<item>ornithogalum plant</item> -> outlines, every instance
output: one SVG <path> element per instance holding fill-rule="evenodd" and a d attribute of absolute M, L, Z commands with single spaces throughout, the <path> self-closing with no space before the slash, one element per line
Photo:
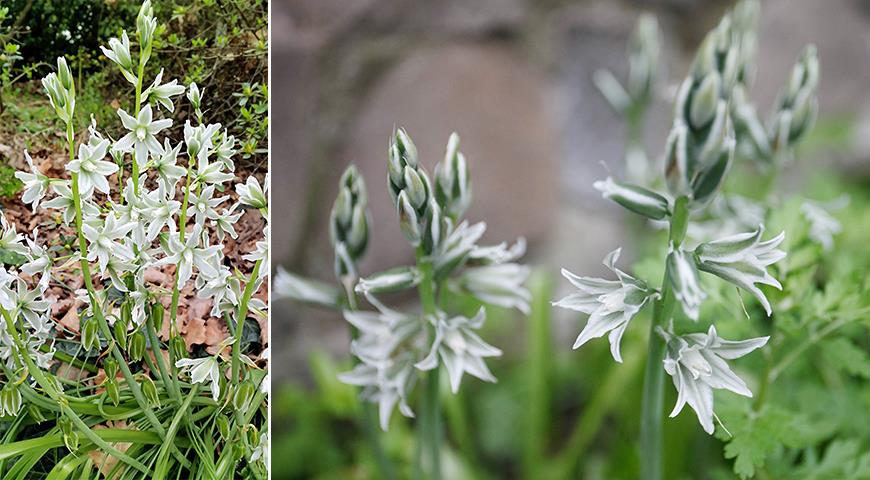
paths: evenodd
<path fill-rule="evenodd" d="M 677 391 L 677 402 L 670 416 L 676 416 L 688 403 L 706 433 L 714 433 L 713 389 L 724 389 L 746 396 L 753 396 L 746 383 L 730 369 L 729 362 L 766 345 L 768 336 L 734 341 L 718 336 L 713 319 L 703 319 L 711 326 L 704 332 L 673 320 L 678 308 L 690 321 L 700 321 L 700 308 L 707 296 L 700 280 L 702 274 L 712 274 L 753 295 L 770 317 L 773 308 L 761 286 L 782 287 L 771 272 L 771 266 L 787 255 L 779 249 L 784 233 L 765 240 L 763 217 L 748 231 L 699 242 L 687 236 L 687 231 L 696 224 L 719 193 L 731 166 L 737 145 L 750 143 L 760 150 L 786 149 L 798 138 L 811 120 L 814 101 L 812 94 L 817 75 L 813 50 L 809 50 L 797 67 L 787 93 L 782 96 L 769 131 L 760 130 L 744 96 L 753 44 L 748 31 L 757 5 L 745 1 L 721 21 L 702 43 L 687 78 L 680 84 L 675 101 L 674 118 L 664 157 L 664 183 L 649 178 L 646 185 L 666 184 L 668 192 L 658 192 L 640 185 L 607 179 L 594 184 L 603 196 L 652 221 L 666 222 L 669 230 L 667 251 L 662 252 L 663 279 L 654 286 L 617 268 L 619 249 L 608 255 L 604 263 L 616 277 L 608 279 L 581 277 L 563 269 L 563 274 L 578 290 L 554 304 L 590 315 L 576 342 L 575 349 L 592 339 L 608 335 L 614 360 L 621 362 L 620 341 L 639 311 L 650 303 L 653 309 L 643 393 L 640 445 L 642 479 L 660 479 L 662 475 L 662 431 L 664 375 L 669 374 Z"/>
<path fill-rule="evenodd" d="M 233 268 L 224 254 L 225 240 L 238 237 L 234 226 L 246 208 L 268 219 L 267 188 L 250 175 L 245 183 L 234 184 L 235 139 L 217 124 L 204 124 L 199 90 L 191 84 L 187 96 L 196 118 L 185 123 L 182 142 L 169 138 L 176 99 L 187 90 L 175 80 L 164 82 L 162 70 L 143 91 L 157 23 L 149 0 L 144 2 L 136 20 L 137 57 L 133 57 L 127 31 L 102 49 L 136 91 L 128 107 L 117 110 L 123 134 L 113 140 L 92 120 L 82 141 L 77 142 L 75 81 L 64 57 L 57 60 L 57 70 L 41 81 L 66 133 L 69 178 L 51 178 L 40 171 L 24 151 L 30 170 L 16 174 L 24 184 L 23 200 L 33 207 L 57 211 L 58 229 L 74 232 L 75 242 L 67 249 L 46 246 L 36 229 L 28 239 L 2 217 L 1 249 L 22 258 L 20 269 L 0 269 L 0 354 L 6 384 L 2 392 L 4 414 L 20 415 L 13 432 L 35 422 L 54 421 L 45 436 L 3 446 L 3 459 L 22 456 L 10 471 L 0 466 L 5 478 L 16 478 L 50 449 L 63 445 L 70 451 L 49 476 L 75 473 L 83 478 L 96 466 L 108 478 L 266 478 L 266 374 L 241 349 L 248 315 L 266 315 L 266 303 L 253 297 L 268 273 L 268 222 L 253 250 L 241 255 L 251 268 L 248 276 Z M 99 352 L 95 364 L 55 348 L 55 341 L 68 332 L 50 317 L 48 291 L 55 269 L 73 269 L 83 278 L 84 288 L 74 293 L 79 307 L 81 349 Z M 230 333 L 213 352 L 191 358 L 179 330 L 179 297 L 186 284 L 199 298 L 211 300 L 211 316 L 225 319 Z M 55 360 L 70 363 L 85 372 L 104 371 L 106 380 L 89 388 L 56 374 Z M 165 265 L 175 266 L 172 284 L 164 286 L 148 281 L 146 271 Z M 95 465 L 86 454 L 96 449 L 107 460 Z M 168 343 L 159 339 L 163 324 L 168 321 Z M 226 194 L 235 187 L 237 202 Z M 126 428 L 108 423 L 124 421 Z"/>
<path fill-rule="evenodd" d="M 466 373 L 485 381 L 496 381 L 485 362 L 487 358 L 500 356 L 502 352 L 482 339 L 477 332 L 484 324 L 487 312 L 482 307 L 472 316 L 448 313 L 445 299 L 452 291 L 476 297 L 481 303 L 519 309 L 527 314 L 531 295 L 523 285 L 529 273 L 528 268 L 513 262 L 524 254 L 525 244 L 521 238 L 513 247 L 506 244 L 487 246 L 477 244 L 486 229 L 483 222 L 473 224 L 461 219 L 471 200 L 471 189 L 466 158 L 459 150 L 459 137 L 455 133 L 449 137 L 444 160 L 435 167 L 434 176 L 430 177 L 419 160 L 416 147 L 404 129 L 398 129 L 392 135 L 388 153 L 387 188 L 395 206 L 401 230 L 415 251 L 416 263 L 359 278 L 356 265 L 368 242 L 369 236 L 366 188 L 357 170 L 351 166 L 342 177 L 330 220 L 330 231 L 335 253 L 335 272 L 345 290 L 340 293 L 328 286 L 282 272 L 276 277 L 276 292 L 298 300 L 341 308 L 352 332 L 351 352 L 355 361 L 354 369 L 340 375 L 340 380 L 361 388 L 361 398 L 377 404 L 381 428 L 387 431 L 394 408 L 407 417 L 415 417 L 412 395 L 416 385 L 424 384 L 419 396 L 419 419 L 416 425 L 419 435 L 417 471 L 433 479 L 441 478 L 440 449 L 442 438 L 439 399 L 441 369 L 446 373 L 450 391 L 456 394 Z M 383 294 L 416 288 L 420 310 L 401 311 L 387 306 L 379 297 Z M 358 309 L 358 296 L 362 296 L 373 309 Z"/>

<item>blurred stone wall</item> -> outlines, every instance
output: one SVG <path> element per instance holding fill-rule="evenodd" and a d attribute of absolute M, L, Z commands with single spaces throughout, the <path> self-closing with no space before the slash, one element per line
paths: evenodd
<path fill-rule="evenodd" d="M 525 235 L 531 246 L 528 261 L 552 267 L 569 265 L 574 271 L 596 272 L 603 254 L 625 241 L 620 212 L 591 191 L 592 181 L 621 170 L 624 128 L 592 85 L 592 73 L 602 67 L 624 76 L 626 40 L 637 14 L 644 9 L 656 12 L 664 34 L 663 46 L 668 82 L 651 113 L 647 134 L 649 155 L 659 155 L 670 124 L 669 86 L 683 77 L 696 44 L 731 2 L 708 0 L 610 1 L 524 0 L 273 0 L 272 75 L 273 260 L 291 270 L 329 281 L 333 266 L 326 224 L 339 175 L 351 161 L 357 164 L 368 182 L 373 219 L 371 249 L 361 271 L 371 272 L 410 261 L 413 254 L 400 233 L 385 186 L 387 141 L 394 126 L 405 126 L 418 146 L 423 164 L 430 170 L 443 156 L 449 133 L 458 131 L 471 171 L 475 199 L 467 218 L 488 222 L 487 241 L 502 241 Z M 868 115 L 866 94 L 870 86 L 870 35 L 867 0 L 770 0 L 763 3 L 758 73 L 753 92 L 765 112 L 805 43 L 817 42 L 822 64 L 821 115 Z M 304 375 L 306 356 L 314 344 L 338 352 L 346 349 L 346 326 L 340 317 L 275 301 L 273 311 L 274 361 L 277 379 Z M 556 330 L 557 340 L 569 346 L 577 330 L 576 319 Z M 866 164 L 868 141 L 863 155 L 843 157 L 844 163 Z"/>

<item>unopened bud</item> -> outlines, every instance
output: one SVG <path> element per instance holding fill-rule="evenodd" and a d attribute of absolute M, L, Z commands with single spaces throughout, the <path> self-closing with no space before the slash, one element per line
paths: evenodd
<path fill-rule="evenodd" d="M 415 267 L 403 266 L 394 268 L 360 279 L 355 289 L 358 293 L 380 293 L 395 292 L 415 287 L 419 282 L 421 278 L 419 270 Z"/>
<path fill-rule="evenodd" d="M 9 382 L 0 392 L 0 416 L 17 416 L 22 407 L 23 403 L 22 395 L 19 391 L 17 386 Z"/>
<path fill-rule="evenodd" d="M 716 113 L 721 87 L 721 79 L 718 73 L 712 72 L 705 76 L 696 90 L 690 106 L 690 115 L 691 125 L 696 129 L 700 129 L 704 127 L 712 120 Z"/>
<path fill-rule="evenodd" d="M 111 378 L 105 383 L 105 387 L 107 395 L 116 407 L 120 402 L 120 392 L 118 384 L 115 378 Z"/>
<path fill-rule="evenodd" d="M 667 140 L 665 151 L 666 172 L 666 179 L 669 190 L 675 197 L 689 193 L 690 183 L 688 168 L 688 160 L 687 143 L 688 131 L 686 126 L 679 121 L 672 129 Z"/>
<path fill-rule="evenodd" d="M 89 350 L 99 350 L 101 347 L 98 331 L 98 325 L 94 318 L 87 318 L 83 323 L 81 329 L 81 338 L 83 347 Z"/>
<path fill-rule="evenodd" d="M 139 382 L 143 395 L 150 406 L 155 407 L 159 407 L 161 404 L 159 394 L 156 386 L 153 380 L 148 375 L 143 375 L 139 377 Z"/>
<path fill-rule="evenodd" d="M 146 339 L 144 334 L 140 331 L 136 331 L 130 336 L 128 354 L 131 361 L 137 362 L 143 359 L 146 348 Z"/>
<path fill-rule="evenodd" d="M 416 212 L 408 198 L 407 192 L 404 190 L 399 193 L 397 200 L 397 205 L 400 227 L 408 240 L 415 246 L 420 245 L 421 237 L 420 226 L 418 222 L 418 217 Z"/>
<path fill-rule="evenodd" d="M 114 325 L 113 324 L 114 337 L 120 347 L 122 351 L 126 351 L 128 346 L 127 331 L 127 323 L 120 321 L 116 321 Z"/>
<path fill-rule="evenodd" d="M 72 96 L 74 96 L 75 89 L 72 74 L 64 57 L 57 57 L 57 73 L 61 86 Z"/>
<path fill-rule="evenodd" d="M 170 339 L 170 347 L 176 360 L 187 358 L 187 347 L 184 340 L 181 336 L 175 336 Z"/>
<path fill-rule="evenodd" d="M 407 196 L 414 209 L 421 209 L 428 197 L 428 191 L 419 173 L 409 166 L 405 166 L 403 175 L 404 183 L 404 192 L 407 192 Z"/>
<path fill-rule="evenodd" d="M 222 415 L 218 415 L 216 418 L 216 423 L 218 427 L 218 430 L 224 442 L 228 442 L 232 439 L 229 421 L 226 416 Z"/>
<path fill-rule="evenodd" d="M 103 368 L 107 378 L 114 379 L 117 375 L 119 369 L 118 362 L 111 358 L 105 358 L 103 361 Z"/>
<path fill-rule="evenodd" d="M 458 150 L 459 144 L 459 136 L 454 132 L 449 138 L 444 161 L 436 166 L 435 173 L 435 193 L 438 203 L 443 206 L 447 214 L 455 218 L 461 216 L 467 208 L 470 201 L 470 187 L 466 160 L 463 154 Z"/>
<path fill-rule="evenodd" d="M 152 305 L 150 315 L 151 313 L 151 319 L 153 323 L 155 329 L 158 331 L 162 330 L 164 319 L 164 308 L 162 304 L 157 302 Z"/>
<path fill-rule="evenodd" d="M 403 161 L 404 165 L 408 165 L 414 168 L 418 167 L 418 155 L 416 147 L 404 128 L 399 128 L 395 135 L 396 145 Z"/>
<path fill-rule="evenodd" d="M 255 386 L 249 381 L 245 381 L 238 385 L 233 396 L 233 406 L 235 409 L 243 414 L 247 413 L 251 407 L 254 396 L 257 390 Z"/>
<path fill-rule="evenodd" d="M 670 212 L 667 198 L 657 193 L 642 187 L 635 185 L 614 182 L 612 178 L 608 177 L 605 181 L 599 181 L 594 183 L 594 187 L 602 192 L 604 198 L 610 199 L 621 205 L 627 209 L 651 219 L 660 220 L 668 216 Z"/>

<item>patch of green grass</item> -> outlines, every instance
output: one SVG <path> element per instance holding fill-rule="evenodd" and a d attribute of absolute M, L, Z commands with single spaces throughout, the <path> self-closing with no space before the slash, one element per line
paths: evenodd
<path fill-rule="evenodd" d="M 9 199 L 15 196 L 20 191 L 24 184 L 19 179 L 14 176 L 16 170 L 5 163 L 0 165 L 0 197 Z"/>

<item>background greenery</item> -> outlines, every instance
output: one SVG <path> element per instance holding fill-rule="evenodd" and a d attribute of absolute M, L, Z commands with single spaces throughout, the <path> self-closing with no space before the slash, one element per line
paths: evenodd
<path fill-rule="evenodd" d="M 0 76 L 0 143 L 11 148 L 0 150 L 0 196 L 10 197 L 17 189 L 12 170 L 3 167 L 24 148 L 56 150 L 60 140 L 53 135 L 55 118 L 38 80 L 53 68 L 56 56 L 65 55 L 76 78 L 79 105 L 77 125 L 86 126 L 92 113 L 100 125 L 118 125 L 115 111 L 132 97 L 133 86 L 126 82 L 98 47 L 133 24 L 141 2 L 132 0 L 71 0 L 62 2 L 47 0 L 11 0 L 3 3 L 8 13 L 0 17 L 0 46 L 3 52 L 15 51 L 9 75 Z M 268 24 L 266 0 L 171 0 L 154 2 L 155 13 L 161 24 L 155 36 L 155 60 L 147 64 L 148 76 L 152 77 L 163 68 L 182 83 L 196 82 L 204 93 L 204 113 L 212 121 L 227 126 L 239 142 L 244 169 L 265 169 L 267 161 L 268 106 Z M 173 127 L 180 131 L 189 112 L 180 112 Z M 7 52 L 2 59 L 7 64 L 12 55 Z"/>

